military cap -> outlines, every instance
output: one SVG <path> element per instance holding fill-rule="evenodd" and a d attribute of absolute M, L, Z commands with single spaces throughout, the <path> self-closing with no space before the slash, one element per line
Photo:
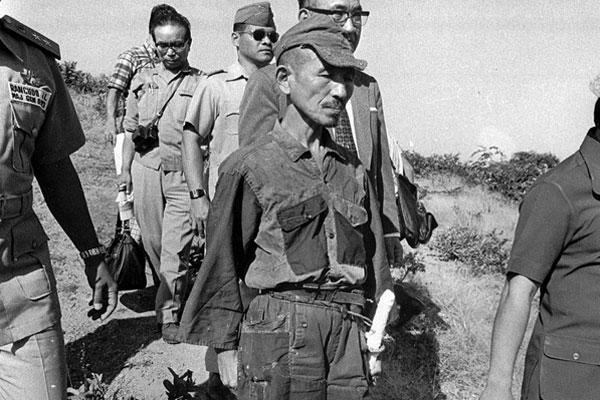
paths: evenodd
<path fill-rule="evenodd" d="M 274 15 L 269 2 L 259 2 L 244 6 L 237 10 L 234 19 L 234 24 L 246 24 L 264 27 L 270 27 L 275 28 Z"/>
<path fill-rule="evenodd" d="M 295 25 L 286 32 L 280 39 L 275 47 L 274 52 L 277 59 L 285 52 L 296 47 L 306 47 L 312 49 L 319 57 L 324 62 L 332 66 L 346 68 L 353 68 L 359 70 L 364 70 L 368 63 L 364 60 L 356 59 L 353 54 L 353 50 L 350 43 L 344 35 L 344 31 L 326 15 L 321 15 L 315 13 Z"/>

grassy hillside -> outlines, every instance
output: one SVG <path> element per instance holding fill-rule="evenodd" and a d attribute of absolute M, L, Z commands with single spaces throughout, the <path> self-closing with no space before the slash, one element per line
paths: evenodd
<path fill-rule="evenodd" d="M 517 219 L 517 203 L 504 192 L 530 184 L 530 174 L 511 183 L 497 177 L 514 175 L 505 172 L 518 165 L 535 166 L 533 172 L 535 176 L 547 169 L 546 161 L 517 164 L 505 161 L 476 164 L 480 173 L 476 179 L 473 165 L 460 164 L 457 157 L 434 156 L 438 161 L 419 156 L 418 184 L 427 208 L 434 213 L 440 225 L 429 244 L 413 251 L 417 260 L 424 264 L 425 270 L 403 280 L 402 286 L 425 306 L 424 311 L 393 332 L 395 341 L 385 355 L 384 372 L 373 392 L 373 399 L 431 400 L 450 399 L 476 399 L 483 388 L 488 360 L 490 334 L 498 298 L 503 282 L 502 270 Z M 45 208 L 38 190 L 36 207 L 51 238 L 51 251 L 59 283 L 71 381 L 76 388 L 93 373 L 103 374 L 107 398 L 165 398 L 162 380 L 172 378 L 166 367 L 171 367 L 180 374 L 191 368 L 198 383 L 204 379 L 202 352 L 196 348 L 164 345 L 155 331 L 152 311 L 135 313 L 121 305 L 110 321 L 100 325 L 85 318 L 86 304 L 89 293 L 76 252 Z M 77 109 L 89 141 L 73 158 L 85 189 L 93 219 L 103 241 L 108 241 L 112 233 L 116 209 L 113 201 L 116 191 L 112 160 L 112 149 L 103 142 L 102 94 L 97 91 L 80 89 L 77 85 L 94 85 L 85 74 L 81 77 L 73 65 L 66 67 L 75 86 L 73 93 Z M 521 354 L 516 374 L 515 394 L 518 390 L 522 364 Z M 410 303 L 403 310 L 410 313 Z M 486 171 L 496 171 L 491 177 Z M 195 398 L 203 398 L 198 391 Z M 394 271 L 400 277 L 403 271 Z"/>

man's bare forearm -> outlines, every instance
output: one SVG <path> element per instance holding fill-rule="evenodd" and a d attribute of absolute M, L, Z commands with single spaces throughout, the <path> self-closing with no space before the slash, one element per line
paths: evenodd
<path fill-rule="evenodd" d="M 525 333 L 529 319 L 531 302 L 538 288 L 538 284 L 521 275 L 516 275 L 508 279 L 503 290 L 495 319 L 492 337 L 490 366 L 487 386 L 499 388 L 510 391 L 514 366 L 517 354 Z"/>
<path fill-rule="evenodd" d="M 182 140 L 182 153 L 183 169 L 190 192 L 191 191 L 200 188 L 207 190 L 204 171 L 204 156 L 202 148 L 203 140 L 187 123 L 184 128 Z"/>
<path fill-rule="evenodd" d="M 118 102 L 121 92 L 114 88 L 109 88 L 106 97 L 106 106 L 107 118 L 106 122 L 108 127 L 112 127 L 116 130 L 118 129 L 117 122 L 116 113 Z"/>

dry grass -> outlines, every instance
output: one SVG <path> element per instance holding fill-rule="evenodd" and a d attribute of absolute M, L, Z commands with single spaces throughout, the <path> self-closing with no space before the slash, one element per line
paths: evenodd
<path fill-rule="evenodd" d="M 373 393 L 373 400 L 393 399 L 406 400 L 476 399 L 485 384 L 491 328 L 503 278 L 497 275 L 471 276 L 465 267 L 459 264 L 439 261 L 426 245 L 418 250 L 424 257 L 426 271 L 409 278 L 406 286 L 422 300 L 426 307 L 424 312 L 394 334 L 396 347 L 385 356 L 384 373 Z M 104 373 L 111 392 L 122 396 L 133 395 L 139 398 L 163 398 L 162 380 L 169 377 L 166 366 L 172 366 L 179 372 L 183 372 L 184 364 L 179 359 L 194 353 L 186 349 L 164 346 L 153 330 L 152 313 L 135 316 L 122 306 L 109 322 L 101 326 L 85 318 L 86 304 L 89 293 L 76 251 L 49 214 L 37 192 L 36 207 L 50 237 L 53 260 L 58 277 L 71 373 L 76 380 L 90 372 Z M 477 187 L 465 187 L 461 179 L 449 176 L 439 176 L 418 182 L 427 193 L 424 200 L 428 209 L 434 213 L 442 229 L 451 226 L 468 226 L 484 233 L 496 229 L 504 238 L 511 239 L 517 217 L 517 205 Z M 115 193 L 111 148 L 103 144 L 103 121 L 95 106 L 96 98 L 76 95 L 76 104 L 88 137 L 88 144 L 72 158 L 80 173 L 93 218 L 104 242 L 111 236 L 116 211 L 113 200 Z M 521 353 L 515 375 L 514 393 L 518 393 L 523 360 Z M 202 374 L 201 367 L 191 368 L 200 382 Z M 199 353 L 191 360 L 202 365 Z"/>

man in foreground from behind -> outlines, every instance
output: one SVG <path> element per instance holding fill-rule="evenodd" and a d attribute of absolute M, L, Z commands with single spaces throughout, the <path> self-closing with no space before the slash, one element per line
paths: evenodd
<path fill-rule="evenodd" d="M 527 327 L 532 299 L 539 287 L 541 292 L 539 313 L 527 350 L 521 398 L 525 400 L 600 400 L 600 147 L 600 100 L 596 103 L 595 118 L 596 127 L 590 129 L 579 150 L 538 180 L 522 202 L 512 250 L 508 265 L 507 280 L 502 293 L 493 329 L 490 366 L 486 388 L 480 400 L 512 400 L 511 388 L 513 371 L 517 353 Z"/>
<path fill-rule="evenodd" d="M 94 318 L 106 318 L 117 305 L 117 286 L 104 263 L 105 251 L 98 241 L 78 176 L 70 160 L 70 155 L 84 144 L 85 138 L 69 95 L 54 58 L 59 56 L 59 46 L 6 15 L 0 21 L 0 220 L 0 399 L 20 399 L 61 400 L 66 398 L 67 376 L 64 342 L 58 296 L 47 244 L 48 238 L 32 208 L 32 182 L 35 175 L 50 211 L 79 251 L 84 261 L 87 280 L 93 291 L 93 309 L 89 314 Z"/>
<path fill-rule="evenodd" d="M 344 37 L 341 29 L 327 17 L 315 15 L 295 25 L 282 37 L 275 50 L 278 62 L 276 74 L 278 85 L 289 101 L 282 120 L 254 144 L 236 151 L 221 165 L 215 198 L 211 206 L 207 227 L 207 254 L 185 308 L 180 333 L 187 342 L 212 346 L 217 349 L 219 369 L 224 385 L 238 388 L 239 399 L 259 398 L 283 400 L 293 398 L 329 399 L 362 399 L 368 390 L 366 354 L 360 325 L 367 300 L 376 300 L 392 283 L 389 267 L 386 263 L 383 236 L 376 198 L 363 167 L 355 156 L 332 140 L 329 128 L 334 126 L 352 93 L 354 71 L 364 69 L 366 62 L 353 58 L 351 45 Z M 245 315 L 238 279 L 259 292 L 251 302 Z"/>

